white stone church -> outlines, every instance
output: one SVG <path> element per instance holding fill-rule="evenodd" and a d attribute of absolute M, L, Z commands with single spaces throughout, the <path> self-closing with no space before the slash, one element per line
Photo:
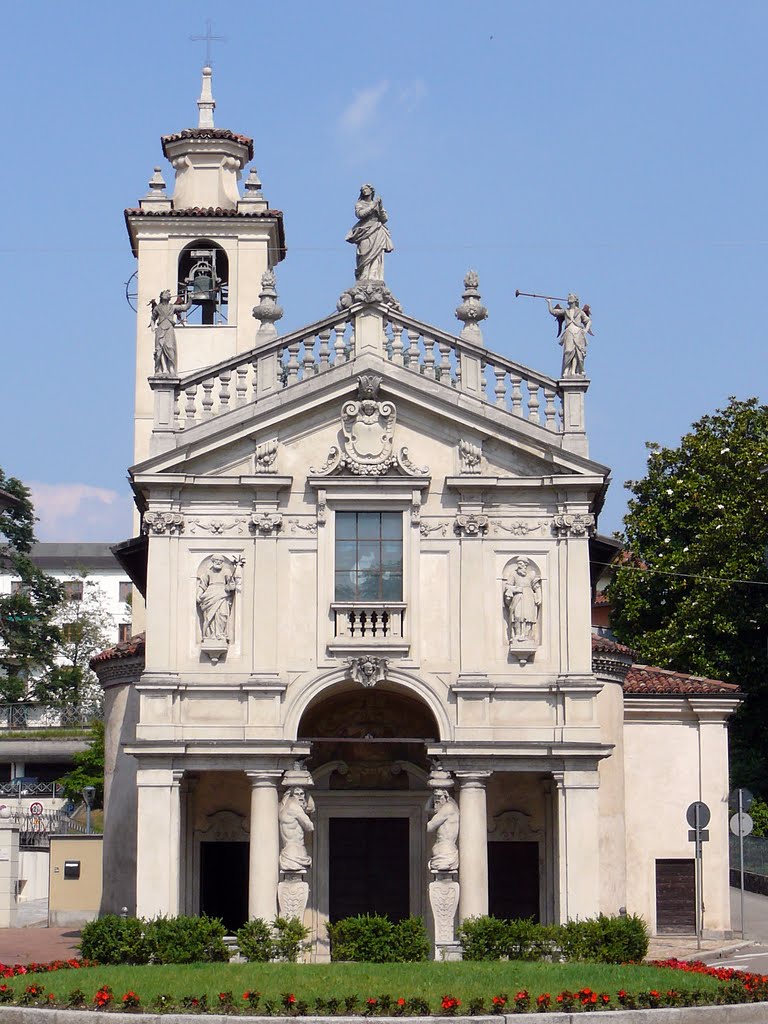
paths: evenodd
<path fill-rule="evenodd" d="M 176 181 L 167 190 L 160 167 L 126 222 L 138 270 L 134 488 L 140 531 L 116 551 L 146 602 L 146 632 L 96 658 L 108 714 L 104 912 L 216 914 L 233 930 L 248 918 L 300 913 L 312 931 L 314 959 L 328 958 L 326 923 L 355 913 L 420 914 L 448 955 L 456 922 L 485 912 L 551 922 L 626 911 L 643 914 L 653 932 L 695 928 L 694 844 L 689 841 L 686 807 L 701 798 L 713 813 L 703 853 L 703 929 L 715 935 L 730 930 L 727 825 L 727 722 L 740 698 L 735 686 L 634 666 L 629 650 L 591 632 L 591 551 L 609 470 L 588 455 L 584 357 L 591 316 L 575 296 L 551 309 L 562 330 L 563 376 L 554 379 L 484 347 L 478 275 L 467 273 L 455 334 L 424 322 L 402 309 L 384 281 L 392 245 L 383 204 L 371 185 L 350 198 L 349 277 L 327 303 L 338 312 L 282 335 L 274 270 L 286 255 L 282 214 L 268 205 L 255 169 L 237 185 L 254 152 L 251 138 L 215 127 L 210 68 L 205 68 L 197 126 L 161 138 Z"/>

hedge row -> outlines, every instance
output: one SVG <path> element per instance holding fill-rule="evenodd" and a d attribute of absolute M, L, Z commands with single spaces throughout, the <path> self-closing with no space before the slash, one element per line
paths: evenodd
<path fill-rule="evenodd" d="M 466 919 L 459 928 L 457 936 L 464 950 L 464 959 L 476 961 L 560 959 L 567 960 L 586 960 L 610 963 L 624 963 L 641 961 L 647 953 L 649 937 L 645 922 L 638 915 L 608 916 L 602 914 L 595 918 L 569 922 L 563 925 L 545 925 L 534 923 L 532 919 L 506 920 L 488 916 Z"/>

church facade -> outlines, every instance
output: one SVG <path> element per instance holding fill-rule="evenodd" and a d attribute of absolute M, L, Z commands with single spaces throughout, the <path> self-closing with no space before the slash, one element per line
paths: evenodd
<path fill-rule="evenodd" d="M 135 462 L 131 472 L 141 534 L 118 552 L 146 601 L 146 633 L 95 658 L 107 701 L 104 912 L 217 914 L 234 930 L 248 918 L 298 913 L 312 930 L 314 959 L 328 958 L 326 922 L 364 911 L 425 917 L 441 955 L 450 955 L 457 921 L 484 913 L 559 921 L 625 910 L 643 914 L 653 931 L 689 925 L 696 912 L 686 806 L 703 799 L 713 812 L 702 875 L 705 931 L 721 934 L 730 929 L 727 839 L 727 720 L 739 701 L 735 687 L 663 673 L 643 677 L 626 648 L 591 633 L 590 550 L 609 470 L 590 458 L 586 429 L 584 356 L 591 317 L 575 296 L 551 310 L 562 328 L 563 375 L 552 379 L 484 346 L 478 275 L 466 274 L 455 334 L 427 324 L 403 311 L 385 282 L 391 242 L 385 209 L 371 185 L 361 189 L 349 238 L 357 263 L 335 312 L 293 333 L 281 334 L 275 268 L 285 255 L 282 214 L 269 206 L 253 169 L 241 195 L 237 179 L 254 154 L 251 139 L 214 126 L 210 69 L 204 69 L 198 126 L 163 138 L 161 146 L 176 175 L 172 195 L 157 168 L 148 194 L 125 218 L 138 267 Z"/>

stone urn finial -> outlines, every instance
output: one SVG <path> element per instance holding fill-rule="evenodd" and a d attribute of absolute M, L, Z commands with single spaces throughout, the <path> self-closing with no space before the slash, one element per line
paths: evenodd
<path fill-rule="evenodd" d="M 260 296 L 260 303 L 253 308 L 252 315 L 261 322 L 256 337 L 257 343 L 269 341 L 278 336 L 278 332 L 274 323 L 283 317 L 283 308 L 277 304 L 277 294 L 275 284 L 275 276 L 273 270 L 268 270 L 263 273 Z"/>
<path fill-rule="evenodd" d="M 479 290 L 479 277 L 475 271 L 469 270 L 464 279 L 464 291 L 462 295 L 463 301 L 457 308 L 455 312 L 456 318 L 462 321 L 464 325 L 460 333 L 461 338 L 479 345 L 483 345 L 483 338 L 479 323 L 488 317 L 487 308 L 482 304 Z"/>

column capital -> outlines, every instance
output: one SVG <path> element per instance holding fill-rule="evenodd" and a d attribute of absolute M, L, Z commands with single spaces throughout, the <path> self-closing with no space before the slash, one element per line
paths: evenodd
<path fill-rule="evenodd" d="M 466 771 L 454 770 L 453 774 L 460 783 L 460 789 L 485 789 L 488 778 L 494 773 L 489 770 L 484 771 L 470 770 Z"/>
<path fill-rule="evenodd" d="M 256 770 L 254 771 L 246 771 L 245 773 L 249 780 L 252 788 L 276 788 L 283 776 L 283 772 L 279 770 Z"/>

